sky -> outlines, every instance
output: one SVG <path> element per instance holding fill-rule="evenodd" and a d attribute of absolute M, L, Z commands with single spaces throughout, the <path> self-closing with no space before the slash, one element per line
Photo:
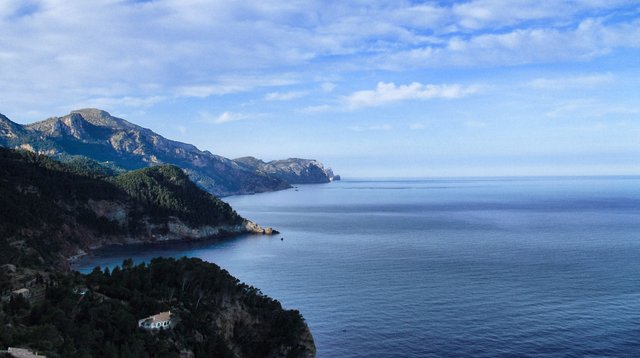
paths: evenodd
<path fill-rule="evenodd" d="M 586 0 L 351 1 L 313 0 L 302 1 L 102 0 L 0 0 L 0 113 L 23 125 L 85 107 L 99 108 L 165 136 L 231 158 L 250 155 L 267 160 L 295 157 L 318 159 L 345 177 L 422 177 L 540 175 L 640 175 L 640 1 Z"/>

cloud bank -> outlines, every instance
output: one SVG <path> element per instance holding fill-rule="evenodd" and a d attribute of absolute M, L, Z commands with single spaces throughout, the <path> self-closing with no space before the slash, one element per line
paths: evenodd
<path fill-rule="evenodd" d="M 605 55 L 619 48 L 640 48 L 639 8 L 636 1 L 521 0 L 512 2 L 485 0 L 447 2 L 425 1 L 330 2 L 315 0 L 301 2 L 263 1 L 181 1 L 177 0 L 131 1 L 96 0 L 92 1 L 29 0 L 0 2 L 0 94 L 4 110 L 21 113 L 34 109 L 49 113 L 69 109 L 70 104 L 102 104 L 119 108 L 139 108 L 178 98 L 206 98 L 267 88 L 266 100 L 290 100 L 302 95 L 279 88 L 292 84 L 319 86 L 316 78 L 336 76 L 347 79 L 359 71 L 368 71 L 464 67 L 480 68 L 566 61 L 580 61 Z M 393 101 L 394 96 L 419 98 L 460 91 L 454 88 L 383 88 L 371 92 L 354 93 L 351 99 L 354 106 L 370 106 L 376 101 Z M 332 93 L 334 84 L 322 84 L 325 93 Z"/>
<path fill-rule="evenodd" d="M 464 97 L 477 92 L 478 88 L 474 86 L 464 86 L 457 84 L 444 84 L 440 85 L 428 84 L 423 84 L 416 82 L 406 85 L 397 85 L 394 83 L 379 82 L 375 90 L 371 90 L 357 91 L 345 98 L 345 102 L 349 108 L 354 109 L 364 107 L 369 107 L 378 106 L 394 102 L 409 100 L 424 100 L 440 98 L 443 99 L 452 99 Z"/>

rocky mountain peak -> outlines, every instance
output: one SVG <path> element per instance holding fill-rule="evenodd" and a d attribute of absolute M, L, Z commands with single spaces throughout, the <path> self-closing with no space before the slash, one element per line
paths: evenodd
<path fill-rule="evenodd" d="M 267 163 L 257 158 L 250 156 L 244 156 L 246 157 L 242 157 L 234 159 L 234 162 L 240 163 L 248 165 L 252 167 L 255 167 L 259 165 L 263 165 Z"/>
<path fill-rule="evenodd" d="M 72 113 L 63 117 L 52 117 L 43 121 L 34 123 L 26 126 L 26 128 L 33 131 L 37 131 L 52 137 L 56 137 L 70 136 L 80 140 L 90 139 L 95 135 L 96 127 L 88 121 L 79 113 Z"/>
<path fill-rule="evenodd" d="M 201 150 L 190 144 L 170 140 L 150 130 L 113 116 L 105 111 L 93 108 L 86 108 L 73 111 L 65 116 L 51 118 L 25 126 L 11 122 L 5 116 L 0 117 L 0 146 L 26 149 L 64 159 L 75 156 L 86 157 L 120 170 L 132 170 L 160 164 L 171 164 L 182 168 L 191 179 L 207 191 L 219 196 L 262 192 L 289 188 L 291 183 L 321 183 L 331 181 L 332 174 L 323 168 L 319 162 L 302 159 L 292 159 L 267 163 L 253 157 L 241 158 L 235 161 Z"/>
<path fill-rule="evenodd" d="M 8 118 L 2 114 L 0 112 L 0 136 L 2 136 L 8 138 L 15 138 L 17 135 L 17 133 L 20 129 L 20 125 L 17 124 L 13 122 Z"/>
<path fill-rule="evenodd" d="M 25 129 L 38 131 L 44 133 L 48 135 L 56 136 L 60 136 L 60 129 L 61 123 L 59 117 L 51 117 L 42 121 L 36 122 L 25 126 Z"/>
<path fill-rule="evenodd" d="M 106 111 L 94 108 L 86 108 L 72 111 L 68 116 L 79 115 L 85 120 L 90 123 L 96 126 L 107 127 L 115 129 L 144 129 L 123 119 L 115 117 Z"/>
<path fill-rule="evenodd" d="M 332 181 L 335 177 L 332 170 L 324 167 L 322 163 L 313 159 L 291 158 L 266 162 L 253 157 L 244 157 L 233 160 L 237 163 L 272 176 L 274 176 L 293 184 L 322 183 L 326 183 Z"/>

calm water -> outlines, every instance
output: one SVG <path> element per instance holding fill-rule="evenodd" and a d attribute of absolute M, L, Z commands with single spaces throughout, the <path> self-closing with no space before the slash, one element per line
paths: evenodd
<path fill-rule="evenodd" d="M 299 186 L 299 190 L 226 198 L 240 214 L 283 232 L 276 237 L 248 236 L 217 244 L 141 246 L 105 250 L 81 263 L 83 271 L 98 265 L 113 265 L 132 255 L 138 262 L 154 256 L 194 256 L 219 264 L 235 276 L 303 313 L 314 335 L 320 357 L 530 356 L 535 357 L 640 356 L 640 177 L 630 178 L 564 178 L 386 181 L 346 181 L 324 185 Z"/>

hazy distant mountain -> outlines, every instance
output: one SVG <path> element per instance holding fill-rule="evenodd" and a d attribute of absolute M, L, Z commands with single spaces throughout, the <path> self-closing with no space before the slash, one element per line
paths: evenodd
<path fill-rule="evenodd" d="M 19 148 L 64 159 L 73 156 L 85 156 L 113 167 L 129 170 L 160 164 L 173 164 L 183 169 L 193 181 L 206 190 L 218 196 L 255 193 L 285 189 L 291 187 L 287 181 L 206 151 L 202 151 L 192 145 L 166 139 L 150 130 L 112 116 L 107 112 L 96 109 L 81 109 L 62 117 L 53 117 L 40 122 L 22 126 L 9 120 L 6 116 L 0 115 L 0 145 L 11 148 Z"/>
<path fill-rule="evenodd" d="M 233 160 L 236 162 L 241 163 L 249 169 L 253 169 L 271 176 L 274 176 L 292 184 L 326 183 L 335 180 L 339 180 L 339 176 L 335 176 L 332 170 L 328 168 L 324 168 L 323 164 L 315 160 L 295 158 L 291 158 L 283 160 L 277 160 L 266 163 L 263 161 L 253 157 L 241 157 Z"/>

